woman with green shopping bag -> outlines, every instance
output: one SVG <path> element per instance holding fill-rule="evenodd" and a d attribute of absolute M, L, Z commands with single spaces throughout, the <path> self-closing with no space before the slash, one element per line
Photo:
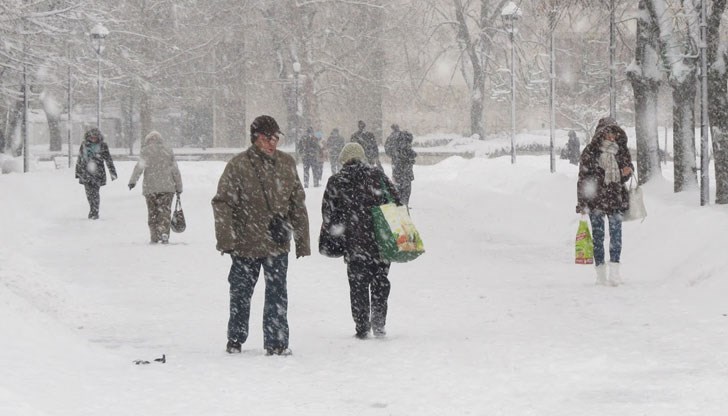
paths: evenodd
<path fill-rule="evenodd" d="M 628 138 L 623 129 L 617 125 L 614 119 L 607 117 L 600 120 L 591 141 L 581 153 L 577 186 L 577 213 L 588 214 L 591 222 L 594 251 L 594 262 L 597 274 L 596 284 L 617 286 L 623 282 L 619 269 L 622 246 L 622 214 L 629 209 L 628 191 L 623 184 L 627 182 L 633 173 L 633 167 L 627 144 Z M 607 279 L 607 267 L 605 260 L 604 240 L 605 236 L 605 216 L 608 220 L 610 243 L 609 251 L 610 257 Z"/>
<path fill-rule="evenodd" d="M 355 326 L 355 336 L 360 339 L 368 338 L 370 331 L 378 338 L 386 335 L 385 329 L 390 288 L 389 274 L 390 262 L 382 258 L 376 241 L 374 224 L 372 214 L 372 208 L 388 202 L 386 195 L 388 193 L 397 205 L 402 205 L 393 183 L 389 180 L 381 169 L 368 165 L 364 149 L 357 143 L 347 143 L 342 150 L 339 159 L 343 167 L 339 172 L 329 178 L 322 202 L 322 223 L 319 240 L 319 252 L 327 257 L 343 257 L 346 264 L 350 290 L 351 311 Z"/>

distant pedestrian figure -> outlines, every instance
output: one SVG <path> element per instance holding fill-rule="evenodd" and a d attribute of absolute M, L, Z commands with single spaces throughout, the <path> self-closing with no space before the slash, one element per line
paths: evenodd
<path fill-rule="evenodd" d="M 580 157 L 581 151 L 580 146 L 580 142 L 574 130 L 570 130 L 568 134 L 567 151 L 569 162 L 574 165 L 578 165 Z"/>
<path fill-rule="evenodd" d="M 84 187 L 90 209 L 87 218 L 95 220 L 99 218 L 100 200 L 100 187 L 106 185 L 106 172 L 105 163 L 108 168 L 110 175 L 112 181 L 117 179 L 117 173 L 107 145 L 104 140 L 103 136 L 98 128 L 91 128 L 85 133 L 83 142 L 80 147 L 75 170 L 75 176 Z"/>
<path fill-rule="evenodd" d="M 405 130 L 403 132 L 396 123 L 391 126 L 392 132 L 385 142 L 385 153 L 391 158 L 392 164 L 392 178 L 395 183 L 403 204 L 408 205 L 411 193 L 411 183 L 414 179 L 414 175 L 413 168 L 417 154 L 412 148 L 413 137 L 411 133 Z"/>
<path fill-rule="evenodd" d="M 323 133 L 319 131 L 314 133 L 316 140 L 316 161 L 313 172 L 314 174 L 314 186 L 319 187 L 322 180 L 323 172 L 323 168 L 325 161 L 325 154 L 323 140 Z"/>
<path fill-rule="evenodd" d="M 319 186 L 319 175 L 317 175 L 321 148 L 315 135 L 312 127 L 309 127 L 305 135 L 300 140 L 299 148 L 303 164 L 303 181 L 306 188 L 309 186 L 309 181 L 310 173 L 312 173 L 315 188 Z"/>
<path fill-rule="evenodd" d="M 321 254 L 331 257 L 343 257 L 346 264 L 350 290 L 351 311 L 355 326 L 355 337 L 366 340 L 371 330 L 376 337 L 386 336 L 385 328 L 390 290 L 390 282 L 388 278 L 390 263 L 381 259 L 376 241 L 371 209 L 387 202 L 382 187 L 386 187 L 397 204 L 400 205 L 398 194 L 382 170 L 366 164 L 364 151 L 358 143 L 348 143 L 343 149 L 339 158 L 343 165 L 342 170 L 328 179 L 322 202 L 322 222 L 319 239 L 319 250 Z"/>
<path fill-rule="evenodd" d="M 329 160 L 331 165 L 331 174 L 333 175 L 337 173 L 341 168 L 341 164 L 339 160 L 339 155 L 345 144 L 345 140 L 340 134 L 338 128 L 334 128 L 329 136 L 326 141 L 325 146 L 327 152 L 329 156 Z"/>
<path fill-rule="evenodd" d="M 373 133 L 365 131 L 366 124 L 361 119 L 358 123 L 358 129 L 351 137 L 350 142 L 357 143 L 363 147 L 367 161 L 372 166 L 382 169 L 381 163 L 379 159 L 379 151 L 377 141 Z"/>
<path fill-rule="evenodd" d="M 134 168 L 128 184 L 130 190 L 134 188 L 141 175 L 144 174 L 143 185 L 143 194 L 145 198 L 148 211 L 148 223 L 150 234 L 150 241 L 153 245 L 159 242 L 166 245 L 169 241 L 170 231 L 171 209 L 174 194 L 181 195 L 183 188 L 180 172 L 173 151 L 164 142 L 160 133 L 152 131 L 145 138 L 140 154 L 140 158 Z"/>

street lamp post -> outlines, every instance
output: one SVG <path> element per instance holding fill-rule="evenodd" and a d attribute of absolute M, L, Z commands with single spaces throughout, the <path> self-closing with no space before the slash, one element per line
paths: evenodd
<path fill-rule="evenodd" d="M 300 63 L 297 61 L 293 63 L 294 81 L 294 98 L 295 102 L 294 121 L 294 149 L 296 149 L 296 157 L 298 157 L 298 135 L 299 105 L 299 100 L 298 83 L 301 67 Z"/>
<path fill-rule="evenodd" d="M 507 29 L 509 33 L 511 52 L 510 72 L 511 80 L 511 163 L 515 164 L 516 160 L 515 137 L 516 126 L 515 107 L 516 92 L 515 89 L 515 71 L 514 67 L 515 57 L 514 39 L 515 31 L 515 21 L 519 19 L 522 14 L 521 10 L 514 2 L 510 1 L 502 8 L 501 17 L 506 25 L 510 25 L 510 29 Z"/>
<path fill-rule="evenodd" d="M 102 88 L 101 77 L 101 55 L 103 51 L 105 39 L 109 33 L 108 29 L 102 23 L 97 23 L 92 29 L 90 33 L 91 42 L 97 54 L 97 128 L 101 128 L 100 122 L 101 116 Z"/>

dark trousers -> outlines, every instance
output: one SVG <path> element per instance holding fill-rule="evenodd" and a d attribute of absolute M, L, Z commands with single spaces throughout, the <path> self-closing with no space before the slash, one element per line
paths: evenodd
<path fill-rule="evenodd" d="M 378 260 L 368 261 L 350 260 L 347 266 L 347 270 L 350 288 L 351 310 L 357 333 L 362 334 L 368 333 L 371 328 L 383 330 L 386 324 L 387 303 L 390 292 L 390 282 L 387 277 L 389 272 L 390 264 Z"/>
<path fill-rule="evenodd" d="M 89 214 L 89 218 L 99 215 L 100 199 L 100 186 L 97 184 L 89 183 L 84 184 L 86 196 L 89 204 L 90 209 Z"/>
<path fill-rule="evenodd" d="M 321 161 L 322 162 L 316 161 L 313 166 L 314 184 L 315 187 L 318 187 L 322 179 L 323 171 L 323 162 Z"/>
<path fill-rule="evenodd" d="M 313 171 L 314 180 L 315 180 L 315 184 L 317 185 L 317 181 L 314 179 L 316 178 L 316 163 L 317 162 L 304 159 L 303 161 L 304 185 L 306 187 L 308 187 L 309 181 L 309 170 Z"/>
<path fill-rule="evenodd" d="M 153 193 L 145 196 L 148 213 L 148 224 L 150 232 L 150 237 L 152 242 L 159 242 L 163 233 L 169 236 L 170 232 L 171 212 L 171 204 L 175 193 Z"/>
<path fill-rule="evenodd" d="M 400 197 L 401 202 L 405 205 L 409 205 L 409 201 L 411 193 L 412 186 L 411 185 L 411 181 L 407 180 L 403 180 L 396 183 L 397 190 Z"/>
<path fill-rule="evenodd" d="M 605 230 L 605 222 L 604 217 L 607 217 L 609 225 L 610 249 L 610 262 L 620 263 L 622 244 L 622 213 L 617 213 L 608 215 L 598 212 L 593 212 L 589 214 L 592 227 L 594 254 L 595 265 L 599 265 L 605 263 L 605 252 L 604 248 Z"/>
<path fill-rule="evenodd" d="M 286 283 L 288 262 L 288 252 L 274 257 L 248 258 L 232 256 L 232 264 L 228 278 L 230 286 L 230 311 L 227 334 L 229 339 L 244 343 L 247 339 L 249 332 L 249 322 L 251 301 L 252 295 L 262 267 L 264 271 L 265 285 L 265 295 L 263 319 L 264 349 L 288 348 L 289 338 L 289 328 L 287 318 L 287 308 L 288 304 Z"/>

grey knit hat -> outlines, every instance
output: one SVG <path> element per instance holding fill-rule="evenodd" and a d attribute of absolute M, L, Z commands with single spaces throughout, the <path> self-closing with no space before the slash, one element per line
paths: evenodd
<path fill-rule="evenodd" d="M 339 161 L 342 165 L 354 159 L 362 161 L 366 161 L 365 152 L 361 145 L 357 143 L 347 143 L 343 148 L 341 152 L 339 157 Z"/>

